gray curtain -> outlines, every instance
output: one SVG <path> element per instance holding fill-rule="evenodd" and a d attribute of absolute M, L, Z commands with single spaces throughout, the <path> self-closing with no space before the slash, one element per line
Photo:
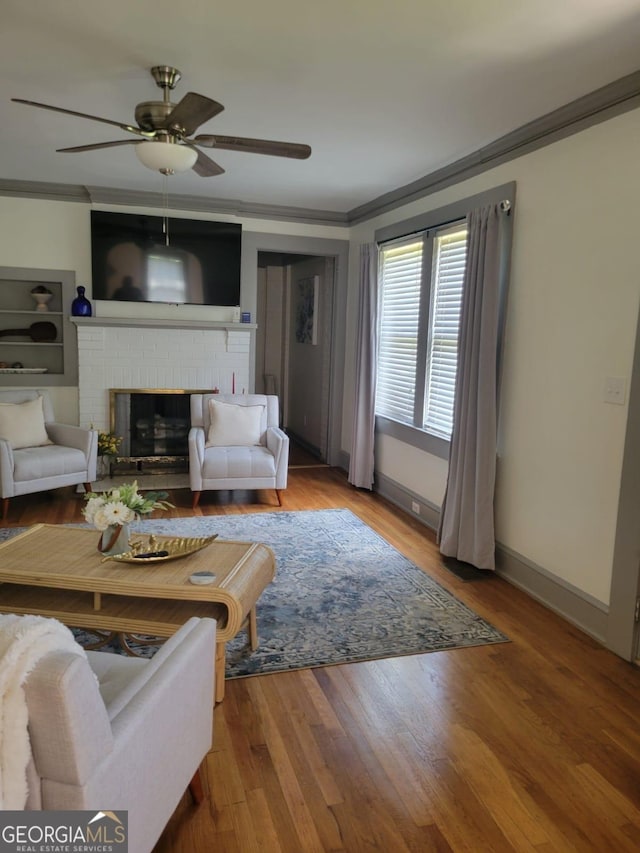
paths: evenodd
<path fill-rule="evenodd" d="M 360 251 L 359 300 L 356 345 L 355 404 L 348 481 L 356 487 L 371 489 L 374 481 L 375 403 L 375 394 L 377 349 L 378 259 L 377 244 L 361 244 Z"/>
<path fill-rule="evenodd" d="M 494 495 L 496 467 L 497 431 L 498 360 L 500 344 L 500 321 L 505 277 L 501 254 L 501 221 L 505 216 L 498 203 L 473 211 L 468 216 L 467 264 L 461 313 L 457 375 L 454 408 L 454 420 L 450 451 L 448 479 L 440 519 L 438 537 L 442 554 L 471 564 L 480 569 L 495 570 Z"/>

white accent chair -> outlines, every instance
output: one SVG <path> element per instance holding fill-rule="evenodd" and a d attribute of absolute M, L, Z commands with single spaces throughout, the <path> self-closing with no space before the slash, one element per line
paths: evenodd
<path fill-rule="evenodd" d="M 203 797 L 199 769 L 212 744 L 216 631 L 215 620 L 192 618 L 169 639 L 151 659 L 133 658 L 105 652 L 87 652 L 87 658 L 68 652 L 56 651 L 43 656 L 25 682 L 32 759 L 28 771 L 29 794 L 26 806 L 27 810 L 128 810 L 128 849 L 133 853 L 150 853 L 188 786 L 195 800 Z"/>
<path fill-rule="evenodd" d="M 256 394 L 241 395 L 225 394 L 191 394 L 191 428 L 189 434 L 189 464 L 190 486 L 193 495 L 192 506 L 196 509 L 202 491 L 210 490 L 261 489 L 275 489 L 279 506 L 283 504 L 280 492 L 287 487 L 289 438 L 279 426 L 279 402 L 277 396 Z M 242 445 L 236 444 L 210 447 L 208 440 L 211 423 L 209 400 L 220 403 L 252 407 L 263 406 L 258 443 Z"/>
<path fill-rule="evenodd" d="M 42 401 L 46 433 L 51 443 L 14 449 L 11 444 L 0 435 L 0 497 L 2 501 L 2 517 L 6 519 L 11 497 L 82 483 L 87 491 L 91 491 L 91 483 L 96 477 L 97 445 L 98 431 L 54 422 L 53 410 L 49 396 L 45 390 L 0 390 L 0 403 L 19 404 L 42 397 Z"/>

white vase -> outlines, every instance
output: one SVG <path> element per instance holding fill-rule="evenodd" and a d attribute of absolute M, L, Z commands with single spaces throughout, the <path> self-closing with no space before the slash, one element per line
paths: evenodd
<path fill-rule="evenodd" d="M 130 550 L 129 541 L 130 531 L 127 523 L 119 525 L 111 525 L 102 532 L 98 547 L 98 550 L 106 556 L 112 556 L 124 553 Z"/>

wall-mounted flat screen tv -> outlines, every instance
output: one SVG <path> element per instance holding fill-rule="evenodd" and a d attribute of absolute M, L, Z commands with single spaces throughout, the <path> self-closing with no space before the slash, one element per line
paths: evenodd
<path fill-rule="evenodd" d="M 240 305 L 241 224 L 174 218 L 167 219 L 168 241 L 166 236 L 164 217 L 157 216 L 91 211 L 92 295 L 95 300 L 108 300 L 227 306 Z"/>

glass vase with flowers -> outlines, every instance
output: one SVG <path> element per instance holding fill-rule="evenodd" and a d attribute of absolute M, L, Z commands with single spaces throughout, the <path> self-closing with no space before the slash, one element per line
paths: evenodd
<path fill-rule="evenodd" d="M 136 480 L 132 483 L 125 484 L 102 493 L 89 493 L 85 495 L 86 505 L 83 510 L 84 518 L 102 532 L 98 548 L 105 556 L 123 553 L 129 550 L 129 524 L 137 519 L 158 509 L 166 510 L 174 506 L 166 500 L 168 492 L 148 492 L 143 496 L 138 489 L 138 484 Z"/>

